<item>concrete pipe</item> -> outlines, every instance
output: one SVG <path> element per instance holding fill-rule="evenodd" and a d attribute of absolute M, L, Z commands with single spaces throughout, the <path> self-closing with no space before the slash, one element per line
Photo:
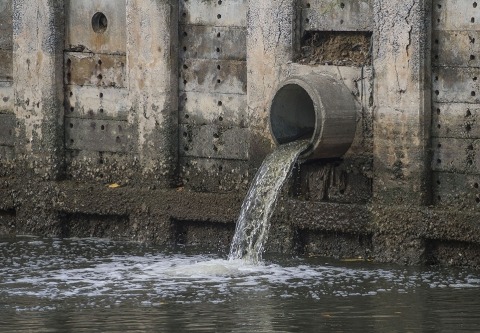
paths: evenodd
<path fill-rule="evenodd" d="M 340 157 L 348 150 L 354 139 L 356 128 L 356 115 L 358 107 L 351 91 L 341 82 L 330 76 L 321 74 L 310 74 L 302 77 L 298 76 L 288 78 L 281 83 L 272 101 L 270 109 L 270 122 L 272 134 L 277 144 L 281 144 L 301 139 L 310 139 L 311 145 L 301 156 L 309 159 Z"/>

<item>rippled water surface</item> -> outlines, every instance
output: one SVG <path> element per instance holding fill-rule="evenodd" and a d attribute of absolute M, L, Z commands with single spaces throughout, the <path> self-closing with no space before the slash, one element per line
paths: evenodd
<path fill-rule="evenodd" d="M 226 255 L 194 253 L 192 249 L 172 250 L 139 244 L 95 239 L 48 239 L 28 237 L 18 237 L 14 239 L 0 239 L 0 332 L 116 332 L 152 331 L 159 332 L 311 332 L 454 332 L 465 331 L 478 332 L 480 328 L 480 277 L 477 271 L 425 269 L 378 265 L 361 262 L 336 262 L 320 258 L 301 258 L 267 257 L 264 265 L 246 265 L 239 261 L 225 261 Z"/>

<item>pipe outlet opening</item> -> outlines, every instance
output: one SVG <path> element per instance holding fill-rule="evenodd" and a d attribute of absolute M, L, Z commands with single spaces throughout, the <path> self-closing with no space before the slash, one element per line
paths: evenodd
<path fill-rule="evenodd" d="M 106 30 L 108 26 L 108 20 L 104 13 L 100 12 L 98 12 L 93 15 L 92 20 L 92 29 L 97 33 L 104 33 Z"/>
<path fill-rule="evenodd" d="M 310 74 L 302 77 L 297 76 L 286 79 L 279 86 L 272 100 L 270 108 L 270 128 L 273 137 L 277 144 L 282 144 L 298 140 L 310 140 L 310 148 L 302 154 L 302 158 L 330 158 L 342 156 L 350 147 L 354 139 L 356 128 L 356 117 L 358 106 L 351 92 L 343 83 L 326 74 Z"/>
<path fill-rule="evenodd" d="M 302 139 L 311 139 L 315 129 L 315 111 L 313 102 L 308 92 L 299 85 L 295 84 L 288 84 L 279 89 L 273 100 L 271 110 L 271 129 L 274 136 L 278 143 L 281 144 Z"/>

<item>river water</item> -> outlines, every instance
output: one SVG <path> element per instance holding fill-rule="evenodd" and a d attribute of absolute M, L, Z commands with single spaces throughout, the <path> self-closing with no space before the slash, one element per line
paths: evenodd
<path fill-rule="evenodd" d="M 308 257 L 266 256 L 262 265 L 247 265 L 240 260 L 228 261 L 226 253 L 208 253 L 205 249 L 187 248 L 169 249 L 141 244 L 97 239 L 56 239 L 29 237 L 18 237 L 11 239 L 0 239 L 0 332 L 11 332 L 228 332 L 456 332 L 465 331 L 478 332 L 480 327 L 480 277 L 477 271 L 458 269 L 412 268 Z"/>

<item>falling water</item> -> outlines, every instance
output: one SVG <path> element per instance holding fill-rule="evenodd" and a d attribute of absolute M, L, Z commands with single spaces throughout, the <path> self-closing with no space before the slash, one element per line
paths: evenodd
<path fill-rule="evenodd" d="M 266 157 L 256 175 L 243 202 L 240 215 L 237 221 L 235 234 L 233 239 L 229 256 L 229 260 L 240 259 L 256 264 L 260 262 L 265 242 L 268 236 L 268 232 L 270 225 L 270 218 L 274 210 L 276 202 L 283 184 L 291 172 L 294 164 L 301 153 L 307 149 L 310 141 L 296 141 L 279 146 L 276 150 Z"/>

